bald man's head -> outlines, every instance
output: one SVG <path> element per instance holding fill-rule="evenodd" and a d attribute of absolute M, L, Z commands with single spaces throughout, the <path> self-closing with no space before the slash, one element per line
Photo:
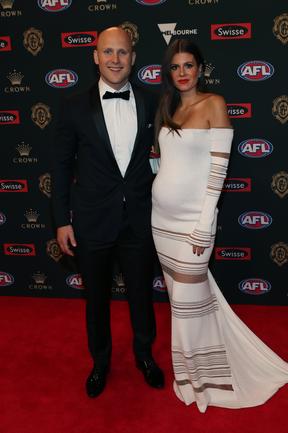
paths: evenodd
<path fill-rule="evenodd" d="M 94 52 L 94 61 L 99 67 L 101 77 L 108 85 L 116 90 L 118 90 L 125 85 L 129 78 L 130 72 L 135 60 L 136 55 L 133 50 L 131 38 L 126 31 L 119 27 L 110 27 L 99 34 L 97 45 L 97 48 Z"/>

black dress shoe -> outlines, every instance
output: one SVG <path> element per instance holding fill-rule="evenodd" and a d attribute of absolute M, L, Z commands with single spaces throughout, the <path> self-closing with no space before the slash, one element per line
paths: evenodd
<path fill-rule="evenodd" d="M 109 370 L 108 368 L 104 369 L 98 369 L 94 367 L 91 372 L 87 379 L 86 384 L 86 390 L 88 397 L 93 398 L 94 398 L 101 394 L 105 388 L 107 376 Z"/>
<path fill-rule="evenodd" d="M 136 358 L 136 365 L 138 369 L 142 371 L 144 378 L 148 385 L 149 385 L 154 388 L 158 388 L 159 389 L 164 387 L 164 375 L 162 371 L 153 359 L 152 357 L 151 359 L 145 360 L 137 360 Z"/>

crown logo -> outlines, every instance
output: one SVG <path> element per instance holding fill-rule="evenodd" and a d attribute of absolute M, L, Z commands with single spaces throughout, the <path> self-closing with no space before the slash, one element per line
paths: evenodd
<path fill-rule="evenodd" d="M 25 156 L 25 157 L 29 156 L 30 153 L 32 148 L 29 144 L 25 144 L 23 141 L 20 145 L 19 143 L 18 146 L 16 148 L 20 155 L 21 156 Z"/>
<path fill-rule="evenodd" d="M 32 211 L 34 210 L 31 209 L 27 210 L 24 214 L 24 215 L 26 218 L 28 222 L 32 223 L 36 223 L 40 214 L 36 211 Z"/>
<path fill-rule="evenodd" d="M 3 9 L 6 10 L 8 9 L 12 9 L 14 1 L 15 0 L 0 0 L 0 3 Z"/>
<path fill-rule="evenodd" d="M 21 85 L 22 80 L 24 76 L 21 72 L 16 72 L 15 68 L 14 71 L 9 73 L 7 76 L 12 85 Z"/>
<path fill-rule="evenodd" d="M 212 72 L 215 68 L 211 63 L 207 63 L 205 64 L 204 73 L 204 77 L 209 78 Z"/>
<path fill-rule="evenodd" d="M 114 280 L 116 283 L 118 287 L 125 287 L 125 284 L 122 273 L 118 273 L 120 274 L 116 274 L 114 278 Z"/>
<path fill-rule="evenodd" d="M 36 284 L 44 284 L 46 279 L 47 279 L 47 276 L 39 271 L 35 272 L 32 276 L 32 277 L 34 280 Z"/>

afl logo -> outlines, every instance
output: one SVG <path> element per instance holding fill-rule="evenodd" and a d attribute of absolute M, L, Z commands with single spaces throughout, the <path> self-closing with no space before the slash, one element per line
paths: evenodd
<path fill-rule="evenodd" d="M 243 213 L 239 216 L 238 221 L 241 226 L 245 228 L 252 229 L 262 229 L 266 228 L 270 226 L 272 222 L 272 217 L 267 213 L 262 212 L 258 211 L 249 211 Z"/>
<path fill-rule="evenodd" d="M 252 138 L 241 142 L 238 147 L 238 152 L 243 156 L 250 158 L 262 158 L 266 157 L 272 153 L 273 151 L 273 145 L 269 141 L 262 139 L 256 138 Z"/>
<path fill-rule="evenodd" d="M 239 288 L 243 293 L 253 295 L 261 295 L 266 293 L 270 291 L 271 289 L 271 284 L 267 281 L 262 279 L 256 278 L 250 278 L 252 279 L 248 279 L 242 280 L 239 284 Z"/>
<path fill-rule="evenodd" d="M 60 12 L 70 7 L 72 3 L 72 0 L 38 0 L 38 6 L 43 10 L 47 12 Z"/>
<path fill-rule="evenodd" d="M 161 65 L 149 65 L 143 67 L 139 70 L 138 75 L 139 80 L 146 84 L 157 85 L 157 84 L 161 84 Z"/>
<path fill-rule="evenodd" d="M 80 290 L 84 289 L 84 284 L 83 286 L 82 278 L 80 274 L 72 274 L 66 278 L 66 284 L 71 287 L 75 289 L 80 289 Z"/>
<path fill-rule="evenodd" d="M 153 281 L 153 289 L 158 292 L 165 293 L 167 292 L 167 289 L 165 281 L 163 277 L 161 276 L 157 277 L 155 277 Z"/>
<path fill-rule="evenodd" d="M 274 73 L 274 68 L 270 63 L 263 61 L 258 60 L 254 60 L 252 61 L 248 61 L 240 65 L 237 70 L 238 76 L 243 79 L 249 81 L 261 81 L 271 78 Z"/>
<path fill-rule="evenodd" d="M 11 274 L 1 271 L 0 272 L 0 287 L 5 287 L 13 284 L 14 282 L 14 278 Z"/>
<path fill-rule="evenodd" d="M 142 5 L 148 6 L 152 6 L 159 5 L 167 1 L 165 0 L 136 0 L 136 2 Z"/>
<path fill-rule="evenodd" d="M 78 77 L 76 73 L 75 72 L 71 70 L 61 69 L 57 69 L 51 71 L 46 74 L 45 79 L 46 83 L 50 86 L 56 88 L 66 88 L 74 86 L 77 82 L 78 81 Z"/>

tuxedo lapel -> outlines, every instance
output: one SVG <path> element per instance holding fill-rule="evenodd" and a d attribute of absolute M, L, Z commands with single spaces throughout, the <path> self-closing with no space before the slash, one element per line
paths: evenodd
<path fill-rule="evenodd" d="M 113 158 L 117 166 L 118 167 L 113 151 L 110 140 L 106 125 L 102 108 L 99 94 L 98 83 L 96 83 L 92 88 L 90 92 L 90 102 L 92 113 L 93 120 L 99 136 L 106 145 L 108 151 Z"/>
<path fill-rule="evenodd" d="M 145 125 L 145 105 L 143 97 L 139 89 L 133 87 L 133 91 L 135 99 L 137 116 L 137 132 L 131 157 L 129 164 L 127 168 L 126 173 L 128 172 L 129 168 L 133 162 L 133 160 L 137 151 L 137 146 L 139 145 L 140 141 L 141 134 Z"/>

